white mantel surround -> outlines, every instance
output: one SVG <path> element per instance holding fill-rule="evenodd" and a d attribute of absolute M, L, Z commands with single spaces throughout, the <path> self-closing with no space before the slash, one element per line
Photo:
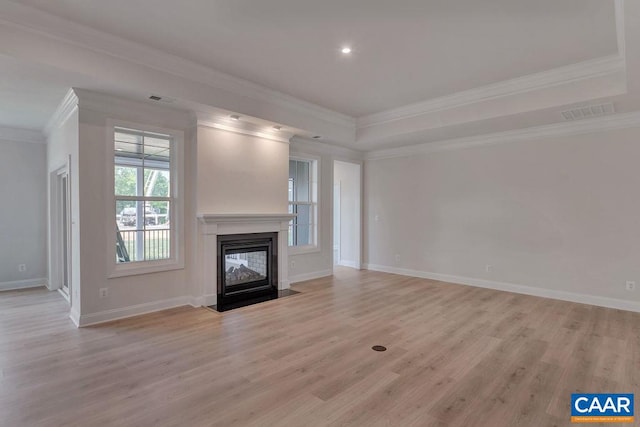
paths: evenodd
<path fill-rule="evenodd" d="M 289 221 L 296 215 L 285 213 L 277 213 L 273 214 L 198 214 L 198 219 L 200 223 L 200 232 L 202 240 L 201 251 L 203 301 L 205 306 L 217 305 L 217 235 L 223 235 L 253 233 L 278 232 L 278 289 L 282 290 L 290 287 L 288 276 L 288 233 Z"/>

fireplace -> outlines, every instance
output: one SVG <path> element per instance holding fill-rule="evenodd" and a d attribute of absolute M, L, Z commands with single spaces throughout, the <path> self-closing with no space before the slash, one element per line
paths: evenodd
<path fill-rule="evenodd" d="M 217 235 L 217 311 L 223 311 L 259 302 L 277 298 L 278 294 L 278 233 L 272 232 L 265 233 Z"/>
<path fill-rule="evenodd" d="M 198 258 L 199 270 L 199 289 L 196 294 L 197 304 L 218 309 L 227 310 L 235 306 L 247 304 L 247 296 L 251 295 L 261 299 L 275 297 L 275 291 L 268 292 L 268 289 L 250 290 L 251 286 L 256 285 L 261 280 L 254 276 L 252 280 L 243 280 L 239 271 L 237 277 L 246 283 L 234 280 L 222 288 L 222 271 L 226 272 L 228 268 L 223 270 L 222 243 L 230 244 L 234 240 L 240 245 L 263 238 L 271 238 L 271 254 L 266 256 L 271 259 L 271 270 L 267 271 L 267 280 L 279 291 L 289 290 L 288 269 L 288 235 L 289 223 L 296 215 L 285 213 L 202 213 L 197 216 L 199 220 Z M 246 267 L 250 268 L 248 264 L 248 253 L 253 252 L 261 252 L 265 250 L 247 251 L 237 245 L 234 249 L 242 249 L 234 254 L 229 252 L 229 259 L 239 261 L 243 253 L 247 252 Z M 243 263 L 229 261 L 228 265 L 240 268 Z M 233 286 L 250 287 L 248 289 L 233 288 Z M 223 260 L 228 261 L 226 255 Z"/>

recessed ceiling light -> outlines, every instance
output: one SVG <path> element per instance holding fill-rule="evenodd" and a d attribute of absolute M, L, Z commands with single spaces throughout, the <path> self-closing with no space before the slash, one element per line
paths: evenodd
<path fill-rule="evenodd" d="M 238 121 L 240 118 L 240 116 L 236 115 L 232 115 L 230 116 L 231 120 Z"/>
<path fill-rule="evenodd" d="M 344 46 L 343 48 L 342 46 L 341 52 L 344 54 L 349 54 L 353 51 L 352 50 L 349 46 Z"/>
<path fill-rule="evenodd" d="M 283 128 L 281 126 L 275 125 L 277 126 L 273 126 L 273 128 L 275 131 L 279 131 Z"/>

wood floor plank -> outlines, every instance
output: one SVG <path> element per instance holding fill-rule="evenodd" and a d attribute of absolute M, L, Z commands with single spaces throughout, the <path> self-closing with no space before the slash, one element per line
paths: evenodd
<path fill-rule="evenodd" d="M 69 322 L 67 303 L 57 294 L 41 289 L 0 293 L 0 426 L 10 426 L 275 426 L 569 426 L 571 392 L 603 392 L 640 393 L 640 314 L 390 274 L 339 268 L 334 276 L 293 285 L 301 294 L 223 313 L 182 307 L 78 330 Z M 372 345 L 386 345 L 387 352 L 373 352 Z"/>

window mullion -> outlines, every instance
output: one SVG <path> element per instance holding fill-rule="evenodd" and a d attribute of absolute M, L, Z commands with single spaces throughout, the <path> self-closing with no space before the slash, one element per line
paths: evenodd
<path fill-rule="evenodd" d="M 144 261 L 144 219 L 145 201 L 139 198 L 144 195 L 144 170 L 143 166 L 138 166 L 136 169 L 136 177 L 137 179 L 136 194 L 138 198 L 136 205 L 136 261 Z"/>

